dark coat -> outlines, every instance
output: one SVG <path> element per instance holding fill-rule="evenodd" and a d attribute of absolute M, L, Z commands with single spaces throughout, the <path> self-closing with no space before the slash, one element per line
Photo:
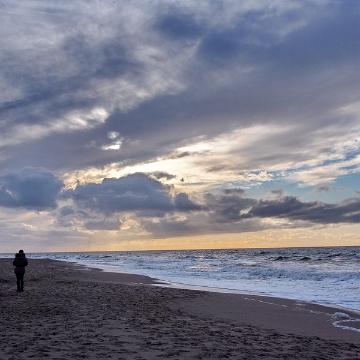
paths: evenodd
<path fill-rule="evenodd" d="M 20 253 L 16 254 L 14 261 L 13 259 L 13 264 L 15 267 L 14 271 L 16 272 L 14 273 L 25 273 L 25 268 L 28 264 L 28 262 L 25 255 L 19 254 Z"/>

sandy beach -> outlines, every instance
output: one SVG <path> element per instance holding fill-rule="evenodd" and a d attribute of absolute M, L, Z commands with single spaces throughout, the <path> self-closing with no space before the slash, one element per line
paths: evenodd
<path fill-rule="evenodd" d="M 46 260 L 31 260 L 25 276 L 25 292 L 16 293 L 16 285 L 10 259 L 0 259 L 0 359 L 194 359 L 360 359 L 360 333 L 333 326 L 334 314 L 338 312 L 347 314 L 351 319 L 360 318 L 354 313 L 333 308 L 289 300 L 256 296 L 213 293 L 153 286 L 156 280 L 144 276 L 101 272 L 69 263 Z"/>

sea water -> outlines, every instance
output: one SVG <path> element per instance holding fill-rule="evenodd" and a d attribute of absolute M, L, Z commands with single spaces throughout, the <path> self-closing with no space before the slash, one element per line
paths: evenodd
<path fill-rule="evenodd" d="M 29 258 L 47 258 L 74 262 L 88 266 L 102 269 L 106 271 L 129 273 L 145 275 L 165 281 L 171 286 L 225 292 L 267 295 L 285 298 L 302 300 L 325 305 L 333 305 L 360 311 L 360 247 L 304 248 L 270 249 L 204 250 L 178 251 L 115 252 L 64 253 L 29 254 Z"/>

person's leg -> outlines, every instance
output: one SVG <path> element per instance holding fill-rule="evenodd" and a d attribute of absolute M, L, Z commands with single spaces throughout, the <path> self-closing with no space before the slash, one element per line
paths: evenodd
<path fill-rule="evenodd" d="M 17 291 L 21 291 L 21 274 L 16 273 L 17 283 Z"/>
<path fill-rule="evenodd" d="M 20 283 L 20 290 L 23 291 L 24 291 L 24 273 L 21 274 Z"/>

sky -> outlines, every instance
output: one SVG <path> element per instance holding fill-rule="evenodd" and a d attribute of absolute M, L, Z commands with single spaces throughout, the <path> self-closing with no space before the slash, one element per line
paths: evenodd
<path fill-rule="evenodd" d="M 360 245 L 360 1 L 304 0 L 183 1 L 37 0 L 0 0 L 0 252 L 15 252 L 19 247 L 31 252 L 50 251 L 141 250 L 166 249 Z"/>

